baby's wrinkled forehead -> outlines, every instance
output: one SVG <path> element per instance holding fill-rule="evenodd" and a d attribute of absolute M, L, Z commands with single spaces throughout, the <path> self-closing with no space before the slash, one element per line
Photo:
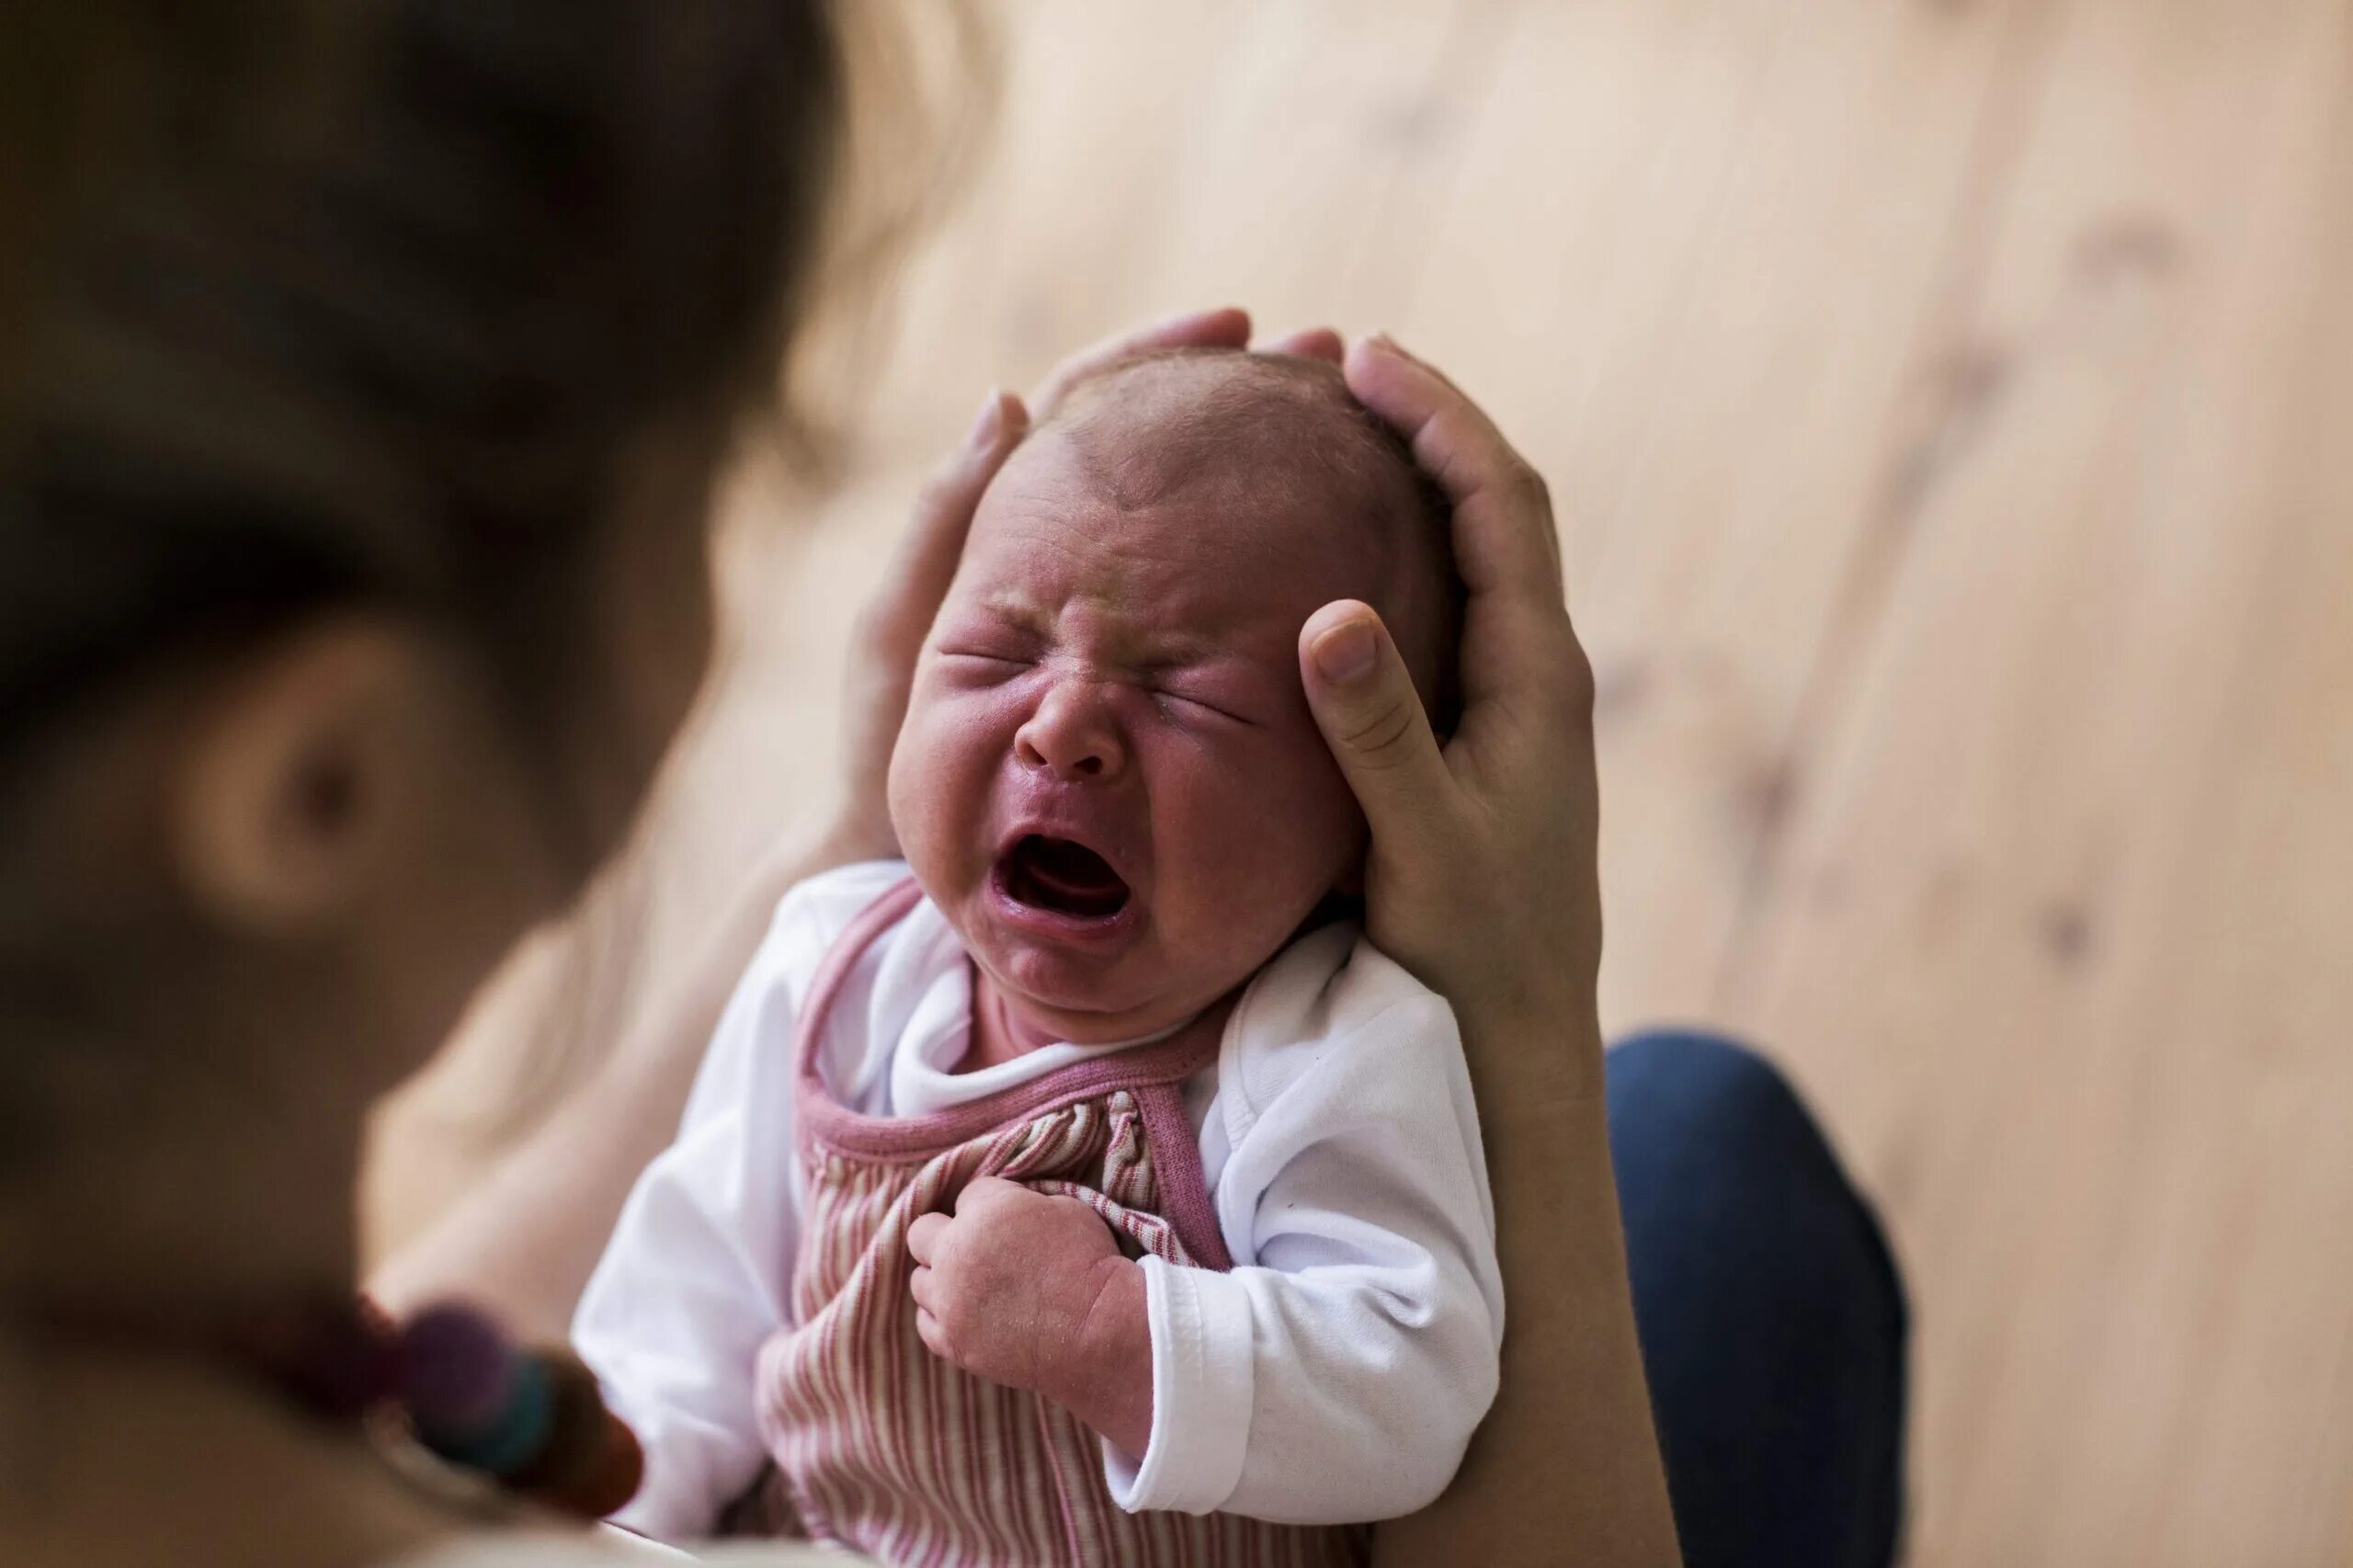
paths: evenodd
<path fill-rule="evenodd" d="M 1427 694 L 1451 658 L 1453 584 L 1441 519 L 1403 443 L 1353 400 L 1337 368 L 1318 361 L 1218 350 L 1184 350 L 1130 359 L 1079 384 L 1007 463 L 979 528 L 1013 528 L 1038 547 L 1115 554 L 1138 580 L 1129 584 L 1173 611 L 1212 577 L 1222 601 L 1306 594 L 1316 605 L 1339 597 L 1364 597 L 1381 610 Z"/>
<path fill-rule="evenodd" d="M 1235 490 L 1283 506 L 1304 518 L 1337 515 L 1361 517 L 1369 546 L 1387 546 L 1392 527 L 1406 523 L 1418 500 L 1412 460 L 1396 439 L 1352 399 L 1337 369 L 1319 361 L 1219 350 L 1190 350 L 1141 357 L 1081 381 L 1041 430 L 1065 441 L 1093 488 L 1118 506 L 1138 508 L 1168 503 L 1190 490 Z"/>

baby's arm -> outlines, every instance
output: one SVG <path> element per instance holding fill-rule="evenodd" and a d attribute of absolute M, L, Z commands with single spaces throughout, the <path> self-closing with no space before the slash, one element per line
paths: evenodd
<path fill-rule="evenodd" d="M 791 1184 L 793 1027 L 801 994 L 833 932 L 889 872 L 858 868 L 804 884 L 788 896 L 720 1021 L 697 1079 L 677 1139 L 640 1177 L 581 1301 L 572 1330 L 576 1349 L 598 1376 L 616 1412 L 633 1427 L 647 1451 L 647 1471 L 638 1496 L 614 1518 L 638 1533 L 673 1541 L 710 1535 L 722 1508 L 745 1490 L 766 1461 L 752 1392 L 754 1366 L 762 1341 L 789 1320 L 785 1291 L 797 1249 L 798 1214 Z"/>
<path fill-rule="evenodd" d="M 950 1216 L 927 1215 L 910 1229 L 919 1332 L 936 1353 L 991 1380 L 1034 1391 L 1068 1409 L 1108 1439 L 1107 1468 L 1116 1499 L 1131 1509 L 1224 1510 L 1299 1524 L 1352 1522 L 1411 1513 L 1441 1493 L 1495 1393 L 1503 1311 L 1491 1213 L 1468 1078 L 1450 1010 L 1367 949 L 1356 960 L 1386 977 L 1356 992 L 1386 1003 L 1359 1024 L 1299 1040 L 1281 1062 L 1226 1061 L 1219 1092 L 1245 1124 L 1219 1184 L 1221 1211 L 1250 1215 L 1249 1263 L 1225 1274 L 1124 1259 L 1101 1220 L 1084 1204 L 991 1179 L 973 1183 Z"/>
<path fill-rule="evenodd" d="M 1342 1006 L 1342 1028 L 1286 1042 L 1257 1062 L 1230 1048 L 1221 1064 L 1220 1113 L 1232 1109 L 1243 1119 L 1216 1193 L 1222 1225 L 1243 1266 L 1224 1274 L 1144 1262 L 1154 1346 L 1154 1402 L 1149 1443 L 1133 1467 L 1107 1455 L 1115 1498 L 1130 1508 L 1218 1509 L 1293 1523 L 1332 1523 L 1391 1517 L 1417 1510 L 1443 1492 L 1495 1392 L 1504 1307 L 1492 1216 L 1469 1081 L 1450 1009 L 1363 947 L 1334 988 L 1345 994 L 1371 969 L 1389 979 L 1355 989 L 1357 1003 L 1393 997 L 1369 1016 Z"/>
<path fill-rule="evenodd" d="M 796 1228 L 786 1172 L 773 1156 L 792 1147 L 788 1108 L 779 1115 L 763 1103 L 763 1062 L 757 1019 L 762 1009 L 747 978 L 716 1032 L 676 1142 L 649 1166 L 630 1197 L 579 1306 L 573 1328 L 574 1346 L 598 1377 L 615 1411 L 634 1428 L 648 1456 L 645 1483 L 615 1521 L 654 1539 L 679 1541 L 710 1535 L 723 1506 L 750 1484 L 764 1460 L 752 1396 L 753 1365 L 761 1341 L 785 1321 L 779 1291 L 790 1272 Z"/>

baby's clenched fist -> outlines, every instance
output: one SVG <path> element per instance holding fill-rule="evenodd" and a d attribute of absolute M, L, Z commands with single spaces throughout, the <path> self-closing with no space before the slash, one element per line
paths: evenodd
<path fill-rule="evenodd" d="M 916 1266 L 909 1278 L 918 1334 L 932 1352 L 980 1377 L 1038 1393 L 1063 1405 L 1131 1454 L 1141 1455 L 1150 1436 L 1151 1338 L 1142 1269 L 1121 1255 L 1104 1220 L 1078 1199 L 1043 1194 L 996 1177 L 982 1177 L 961 1190 L 953 1214 L 926 1213 L 909 1226 L 906 1244 Z"/>

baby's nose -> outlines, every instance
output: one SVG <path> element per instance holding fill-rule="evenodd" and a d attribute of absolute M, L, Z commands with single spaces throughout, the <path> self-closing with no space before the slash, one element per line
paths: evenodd
<path fill-rule="evenodd" d="M 1016 734 L 1016 752 L 1023 766 L 1067 780 L 1107 781 L 1118 776 L 1126 767 L 1126 752 L 1116 723 L 1100 694 L 1086 685 L 1070 682 L 1051 691 Z"/>

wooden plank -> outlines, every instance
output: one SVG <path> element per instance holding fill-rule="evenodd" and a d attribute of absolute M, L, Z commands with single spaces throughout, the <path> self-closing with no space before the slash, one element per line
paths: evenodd
<path fill-rule="evenodd" d="M 1803 690 L 1870 499 L 1869 439 L 1903 388 L 1961 210 L 2016 7 L 1983 6 L 1962 15 L 1871 5 L 1533 7 L 1524 12 L 1432 256 L 1403 324 L 1484 399 L 1558 483 L 1574 601 L 1602 682 L 1605 903 L 1610 927 L 1602 1002 L 1613 1028 L 1665 1017 L 1706 1018 L 1739 903 L 1729 893 L 1779 812 L 1782 740 Z"/>
<path fill-rule="evenodd" d="M 2314 177 L 2340 150 L 2343 44 L 2335 6 L 2171 6 L 2162 26 L 2142 6 L 2081 4 L 2059 16 L 2017 167 L 1983 240 L 1984 262 L 1943 352 L 1963 373 L 1903 530 L 1880 609 L 1847 667 L 1825 669 L 1790 839 L 1761 868 L 1758 918 L 1726 977 L 1719 1006 L 1779 1043 L 1814 1089 L 1888 1210 L 1918 1300 L 1917 1562 L 2284 1562 L 2274 1523 L 2317 1479 L 2285 1446 L 2313 1447 L 2327 1429 L 2271 1403 L 2268 1467 L 2229 1464 L 2231 1495 L 2200 1487 L 2202 1471 L 2229 1459 L 2210 1435 L 2222 1363 L 2281 1333 L 2323 1364 L 2343 1346 L 2343 1310 L 2243 1317 L 2247 1341 L 2222 1347 L 2210 1337 L 2234 1312 L 2250 1217 L 2270 1189 L 2245 1124 L 2267 1092 L 2242 1076 L 2227 1013 L 2257 1001 L 2240 978 L 2221 982 L 2231 1001 L 2194 1031 L 2180 1027 L 2188 966 L 2234 972 L 2249 956 L 2248 929 L 2197 892 L 2218 812 L 2260 778 L 2265 741 L 2246 729 L 2249 688 L 2285 676 L 2310 716 L 2329 693 L 2244 652 L 2279 614 L 2277 558 L 2308 525 L 2275 502 L 2304 341 L 2330 277 Z M 2334 1068 L 2299 1086 L 2341 1113 L 2348 1082 Z M 2344 1002 L 2342 964 L 2302 982 Z M 2315 945 L 2347 930 L 2338 921 L 2298 929 Z M 2347 831 L 2307 821 L 2341 856 Z M 2327 880 L 2323 855 L 2290 874 Z"/>
<path fill-rule="evenodd" d="M 1508 6 L 1446 4 L 1368 7 L 1333 0 L 1301 5 L 1111 7 L 1059 0 L 1015 10 L 995 157 L 907 279 L 893 367 L 882 384 L 870 440 L 908 441 L 891 455 L 925 453 L 991 381 L 1022 385 L 1078 343 L 1155 312 L 1228 302 L 1247 304 L 1270 325 L 1346 318 L 1381 302 L 1383 264 L 1410 266 L 1428 246 L 1427 224 L 1387 225 L 1384 215 L 1446 172 L 1451 146 L 1448 131 L 1479 97 L 1493 31 Z M 1378 228 L 1382 250 L 1367 254 Z"/>

